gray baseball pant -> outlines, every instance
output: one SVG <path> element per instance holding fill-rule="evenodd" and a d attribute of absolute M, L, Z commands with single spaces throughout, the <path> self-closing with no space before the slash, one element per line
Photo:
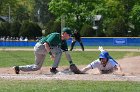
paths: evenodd
<path fill-rule="evenodd" d="M 39 70 L 42 66 L 46 56 L 47 51 L 46 50 L 44 45 L 38 42 L 34 47 L 35 61 L 35 63 L 31 65 L 19 66 L 19 69 L 23 71 L 35 71 Z M 55 59 L 53 64 L 52 67 L 57 68 L 59 64 L 62 53 L 61 48 L 54 46 L 49 48 L 52 48 L 50 49 L 53 55 L 54 54 L 55 55 Z"/>

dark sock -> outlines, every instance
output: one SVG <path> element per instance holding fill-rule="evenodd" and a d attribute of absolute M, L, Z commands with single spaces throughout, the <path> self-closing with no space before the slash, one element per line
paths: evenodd
<path fill-rule="evenodd" d="M 72 65 L 74 63 L 71 61 L 69 61 L 69 64 Z"/>

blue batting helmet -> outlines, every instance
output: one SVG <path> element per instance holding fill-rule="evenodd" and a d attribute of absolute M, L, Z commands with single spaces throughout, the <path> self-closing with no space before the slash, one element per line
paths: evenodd
<path fill-rule="evenodd" d="M 109 56 L 109 53 L 106 51 L 102 51 L 99 56 L 99 58 L 107 58 L 108 60 Z"/>

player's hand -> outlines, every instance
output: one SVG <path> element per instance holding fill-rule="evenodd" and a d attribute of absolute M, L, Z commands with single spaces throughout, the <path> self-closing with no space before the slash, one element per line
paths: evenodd
<path fill-rule="evenodd" d="M 112 74 L 118 75 L 125 76 L 125 73 L 124 72 L 116 71 Z"/>
<path fill-rule="evenodd" d="M 103 51 L 104 51 L 103 47 L 101 46 L 99 46 L 98 50 L 102 52 Z"/>
<path fill-rule="evenodd" d="M 54 60 L 55 59 L 54 55 L 50 55 L 51 60 Z"/>

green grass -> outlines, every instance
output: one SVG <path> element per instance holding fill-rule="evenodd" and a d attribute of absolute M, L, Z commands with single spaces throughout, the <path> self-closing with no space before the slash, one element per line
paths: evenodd
<path fill-rule="evenodd" d="M 140 82 L 128 81 L 86 81 L 82 80 L 78 81 L 66 80 L 8 80 L 0 79 L 0 92 L 140 92 Z M 34 55 L 33 51 L 0 51 L 0 67 L 11 67 L 15 65 L 22 65 L 33 64 L 34 62 Z M 75 64 L 80 65 L 86 65 L 90 63 L 93 60 L 97 59 L 100 52 L 98 51 L 78 51 L 76 52 L 72 51 L 70 53 Z M 115 59 L 120 59 L 124 57 L 139 56 L 140 54 L 140 52 L 132 52 L 116 51 L 118 52 L 109 51 L 110 55 Z M 50 58 L 48 54 L 44 63 L 44 66 L 51 66 L 51 65 L 53 62 Z M 63 54 L 61 59 L 60 66 L 63 65 L 69 65 L 67 60 L 66 59 L 64 54 Z"/>
<path fill-rule="evenodd" d="M 33 64 L 34 62 L 34 52 L 32 51 L 0 51 L 0 67 L 11 67 L 15 65 L 22 65 Z M 78 65 L 86 65 L 93 61 L 93 60 L 97 59 L 100 52 L 98 51 L 77 51 L 75 52 L 74 51 L 70 52 L 70 53 L 72 57 L 73 62 Z M 111 51 L 109 52 L 111 56 L 115 59 L 120 59 L 126 56 L 129 57 L 133 56 L 137 56 L 140 55 L 140 52 L 129 52 L 119 51 L 115 52 Z M 44 66 L 51 66 L 53 62 L 52 60 L 51 62 L 51 60 L 48 54 L 47 53 L 46 59 L 44 63 Z M 63 65 L 68 65 L 68 61 L 66 59 L 65 55 L 63 54 L 61 59 L 60 66 Z"/>
<path fill-rule="evenodd" d="M 131 82 L 127 81 L 123 82 L 123 81 L 118 82 L 112 81 L 114 82 L 108 81 L 73 81 L 51 80 L 35 80 L 31 81 L 23 80 L 0 80 L 0 92 L 140 92 L 140 82 Z"/>

